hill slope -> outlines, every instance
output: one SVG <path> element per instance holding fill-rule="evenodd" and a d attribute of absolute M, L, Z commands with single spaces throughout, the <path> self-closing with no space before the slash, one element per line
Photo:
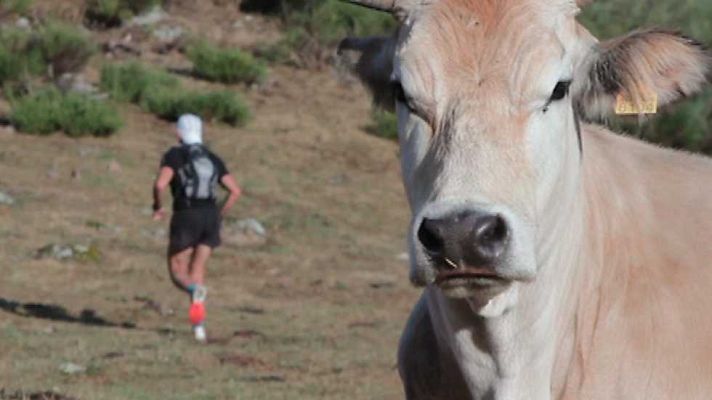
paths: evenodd
<path fill-rule="evenodd" d="M 171 125 L 128 105 L 120 107 L 127 125 L 112 138 L 74 140 L 63 136 L 35 137 L 0 131 L 0 190 L 16 198 L 14 206 L 0 205 L 0 372 L 0 390 L 53 391 L 83 399 L 396 399 L 402 395 L 394 365 L 398 336 L 417 291 L 408 286 L 405 262 L 397 258 L 404 250 L 407 209 L 401 190 L 395 144 L 365 135 L 363 128 L 371 108 L 362 88 L 342 85 L 330 69 L 319 72 L 279 67 L 271 69 L 272 81 L 266 89 L 231 88 L 244 92 L 254 111 L 254 120 L 246 128 L 234 129 L 219 124 L 206 127 L 208 144 L 222 156 L 246 192 L 229 220 L 257 217 L 268 229 L 268 243 L 262 246 L 240 247 L 229 241 L 217 251 L 209 266 L 209 345 L 200 347 L 192 342 L 186 315 L 186 299 L 170 285 L 164 259 L 167 223 L 153 223 L 150 218 L 150 187 L 161 153 L 175 142 Z M 92 245 L 102 253 L 99 261 L 62 261 L 35 257 L 35 250 L 51 243 Z M 244 24 L 229 23 L 236 44 L 249 42 L 257 23 L 231 8 L 228 15 Z M 212 8 L 202 17 L 188 20 L 192 27 L 218 36 L 220 29 L 212 28 L 220 8 Z M 151 53 L 141 56 L 146 61 L 164 66 L 184 62 L 179 54 L 161 56 Z M 79 374 L 62 373 L 60 365 L 71 362 L 87 368 Z M 177 7 L 171 17 L 188 19 L 192 12 L 189 5 Z M 97 41 L 124 34 L 118 30 L 97 34 Z M 276 35 L 268 21 L 259 27 L 269 35 Z M 214 86 L 185 78 L 189 86 Z M 98 59 L 87 74 L 90 78 L 102 60 Z"/>

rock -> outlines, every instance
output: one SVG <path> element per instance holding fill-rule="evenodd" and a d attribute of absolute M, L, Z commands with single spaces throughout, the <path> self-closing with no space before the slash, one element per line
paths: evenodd
<path fill-rule="evenodd" d="M 62 261 L 66 260 L 71 259 L 74 253 L 71 247 L 55 244 L 51 244 L 43 247 L 37 250 L 35 254 L 35 258 L 39 259 L 46 258 L 53 258 Z"/>
<path fill-rule="evenodd" d="M 15 204 L 15 199 L 8 194 L 4 193 L 5 192 L 0 191 L 0 205 L 4 205 L 11 206 Z"/>
<path fill-rule="evenodd" d="M 84 262 L 99 262 L 102 256 L 100 251 L 97 246 L 93 245 L 88 246 L 84 245 L 70 244 L 49 244 L 37 250 L 35 254 L 35 258 L 40 259 L 50 258 L 62 261 L 74 260 Z"/>
<path fill-rule="evenodd" d="M 21 17 L 17 19 L 15 23 L 15 27 L 21 29 L 26 30 L 30 30 L 31 28 L 31 23 L 29 19 L 25 17 Z"/>
<path fill-rule="evenodd" d="M 9 137 L 10 136 L 15 135 L 17 132 L 15 128 L 11 125 L 8 125 L 4 126 L 0 126 L 0 136 L 4 135 Z"/>
<path fill-rule="evenodd" d="M 59 367 L 60 371 L 66 374 L 70 375 L 74 375 L 81 374 L 85 372 L 86 372 L 86 367 L 76 364 L 69 362 L 65 362 L 67 363 L 62 363 Z"/>
<path fill-rule="evenodd" d="M 93 94 L 98 93 L 98 88 L 87 81 L 85 76 L 81 74 L 66 73 L 63 74 L 57 79 L 56 84 L 61 91 L 66 92 L 72 92 L 84 94 Z"/>
<path fill-rule="evenodd" d="M 224 228 L 224 234 L 226 241 L 240 247 L 246 247 L 261 246 L 267 244 L 267 232 L 263 225 L 257 220 L 253 218 L 247 218 L 228 225 Z"/>
<path fill-rule="evenodd" d="M 172 42 L 176 41 L 182 37 L 185 32 L 183 28 L 179 26 L 163 26 L 156 29 L 152 32 L 152 35 L 159 40 L 165 42 Z"/>
<path fill-rule="evenodd" d="M 141 49 L 136 46 L 129 43 L 125 43 L 117 41 L 112 40 L 107 42 L 102 45 L 102 50 L 109 56 L 119 57 L 123 54 L 127 54 L 136 56 L 140 56 L 142 53 Z"/>
<path fill-rule="evenodd" d="M 155 7 L 150 10 L 137 16 L 133 17 L 129 23 L 131 25 L 147 26 L 154 25 L 159 22 L 163 20 L 167 17 L 167 13 L 163 9 L 159 7 Z"/>
<path fill-rule="evenodd" d="M 236 228 L 237 228 L 246 232 L 249 232 L 265 237 L 267 234 L 266 230 L 262 224 L 257 220 L 253 218 L 249 218 L 247 219 L 241 220 L 236 223 Z"/>

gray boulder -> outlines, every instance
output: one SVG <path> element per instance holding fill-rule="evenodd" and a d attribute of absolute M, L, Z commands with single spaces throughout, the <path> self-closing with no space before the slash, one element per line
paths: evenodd
<path fill-rule="evenodd" d="M 262 224 L 257 220 L 253 218 L 247 218 L 231 223 L 225 225 L 223 229 L 223 237 L 227 243 L 240 247 L 258 247 L 266 244 L 268 240 L 268 235 L 266 230 Z"/>

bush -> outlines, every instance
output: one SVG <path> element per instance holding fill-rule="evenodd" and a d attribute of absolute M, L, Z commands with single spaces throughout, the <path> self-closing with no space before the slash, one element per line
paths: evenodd
<path fill-rule="evenodd" d="M 250 54 L 237 49 L 221 49 L 209 44 L 205 42 L 199 42 L 192 46 L 188 52 L 188 56 L 194 65 L 194 72 L 197 76 L 207 80 L 225 83 L 257 83 L 262 82 L 266 79 L 267 73 L 265 65 L 257 60 Z"/>
<path fill-rule="evenodd" d="M 162 3 L 158 0 L 87 0 L 84 18 L 87 25 L 93 27 L 101 27 L 108 28 L 120 26 L 126 20 L 134 16 L 142 13 Z"/>
<path fill-rule="evenodd" d="M 83 68 L 96 49 L 87 34 L 69 25 L 52 22 L 35 32 L 29 32 L 21 29 L 11 28 L 0 29 L 0 83 L 29 79 L 32 76 L 40 76 L 45 74 L 49 71 L 53 75 L 58 76 L 67 72 L 77 72 Z"/>
<path fill-rule="evenodd" d="M 100 87 L 110 94 L 112 98 L 118 101 L 126 101 L 135 103 L 139 103 L 143 98 L 146 92 L 168 88 L 175 88 L 179 86 L 179 82 L 177 78 L 166 72 L 159 70 L 150 69 L 137 62 L 122 64 L 105 64 L 101 70 Z"/>
<path fill-rule="evenodd" d="M 397 118 L 395 113 L 379 109 L 374 109 L 372 116 L 372 124 L 367 127 L 367 132 L 373 135 L 383 138 L 398 141 Z"/>
<path fill-rule="evenodd" d="M 281 15 L 284 28 L 283 38 L 276 43 L 259 46 L 255 53 L 271 62 L 284 62 L 296 60 L 301 64 L 320 64 L 329 60 L 335 45 L 346 36 L 361 36 L 384 35 L 392 33 L 396 26 L 394 18 L 388 14 L 349 4 L 339 0 L 243 0 L 240 7 L 245 11 L 258 12 Z"/>
<path fill-rule="evenodd" d="M 86 33 L 70 25 L 57 22 L 52 22 L 38 31 L 37 44 L 42 54 L 44 60 L 51 68 L 56 77 L 68 72 L 76 72 L 84 67 L 96 50 L 96 48 L 89 37 Z"/>
<path fill-rule="evenodd" d="M 32 4 L 33 0 L 0 0 L 0 10 L 8 10 L 16 14 L 25 15 L 29 10 Z"/>
<path fill-rule="evenodd" d="M 188 113 L 195 114 L 206 120 L 214 120 L 226 123 L 233 126 L 242 126 L 250 119 L 249 107 L 233 93 L 228 91 L 201 93 L 183 91 L 179 89 L 164 88 L 159 90 L 153 90 L 148 92 L 142 103 L 144 109 L 165 119 L 175 121 L 182 115 Z"/>
<path fill-rule="evenodd" d="M 110 135 L 119 129 L 122 124 L 120 118 L 114 109 L 107 104 L 84 95 L 74 93 L 64 94 L 55 89 L 48 89 L 23 97 L 13 102 L 13 108 L 10 118 L 11 123 L 20 131 L 28 133 L 45 135 L 62 129 L 68 136 L 77 137 L 86 135 L 103 136 Z"/>
<path fill-rule="evenodd" d="M 212 92 L 204 93 L 181 90 L 179 79 L 164 71 L 150 69 L 138 63 L 117 64 L 107 64 L 102 68 L 101 77 L 101 88 L 110 94 L 113 99 L 120 101 L 128 101 L 138 104 L 145 110 L 167 120 L 177 120 L 180 115 L 187 113 L 196 114 L 207 120 L 215 120 L 235 126 L 244 125 L 250 118 L 249 108 L 235 93 L 227 91 Z"/>
<path fill-rule="evenodd" d="M 48 134 L 60 130 L 61 100 L 61 94 L 57 91 L 53 90 L 50 90 L 36 94 L 24 97 L 15 102 L 9 119 L 16 129 L 23 132 L 35 134 Z"/>
<path fill-rule="evenodd" d="M 18 29 L 0 29 L 0 83 L 3 84 L 9 82 L 28 79 L 31 76 L 40 75 L 47 71 L 47 65 L 37 41 L 33 35 L 26 31 Z"/>
<path fill-rule="evenodd" d="M 68 136 L 75 137 L 90 135 L 101 137 L 109 136 L 115 132 L 122 126 L 122 122 L 115 109 L 104 102 L 90 98 L 86 95 L 74 94 L 68 94 L 63 97 L 60 110 L 61 112 L 59 119 L 61 128 Z"/>

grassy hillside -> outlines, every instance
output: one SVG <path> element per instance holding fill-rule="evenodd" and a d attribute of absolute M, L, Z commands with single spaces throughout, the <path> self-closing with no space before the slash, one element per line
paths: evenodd
<path fill-rule="evenodd" d="M 0 191 L 15 199 L 12 205 L 0 204 L 0 376 L 0 397 L 49 391 L 81 399 L 269 399 L 400 398 L 401 389 L 394 366 L 398 336 L 417 291 L 409 287 L 403 254 L 407 222 L 394 143 L 362 134 L 371 110 L 367 95 L 356 85 L 341 85 L 332 73 L 272 65 L 266 82 L 256 86 L 210 82 L 192 76 L 190 60 L 178 50 L 164 55 L 153 50 L 158 42 L 149 35 L 145 41 L 132 41 L 142 55 L 100 52 L 91 59 L 82 74 L 98 85 L 104 64 L 134 60 L 172 73 L 185 91 L 229 90 L 242 96 L 254 117 L 244 128 L 215 122 L 206 126 L 209 145 L 223 156 L 246 193 L 226 222 L 225 243 L 209 264 L 208 346 L 194 345 L 187 320 L 187 300 L 170 285 L 164 260 L 167 224 L 150 220 L 150 186 L 162 152 L 175 143 L 172 124 L 143 111 L 141 104 L 110 100 L 125 124 L 111 137 L 73 139 L 65 135 L 34 136 L 17 133 L 7 126 L 0 128 Z M 242 15 L 235 6 L 203 5 L 199 19 L 192 3 L 172 5 L 168 21 L 221 46 L 247 48 L 278 35 L 272 18 Z M 268 237 L 266 244 L 238 245 L 228 228 L 242 218 L 256 218 L 266 226 Z M 37 252 L 50 244 L 91 247 L 91 256 L 59 261 Z M 139 29 L 130 26 L 91 31 L 98 48 L 132 33 L 141 38 Z M 67 362 L 82 368 L 71 374 Z M 50 85 L 44 77 L 32 84 Z"/>

